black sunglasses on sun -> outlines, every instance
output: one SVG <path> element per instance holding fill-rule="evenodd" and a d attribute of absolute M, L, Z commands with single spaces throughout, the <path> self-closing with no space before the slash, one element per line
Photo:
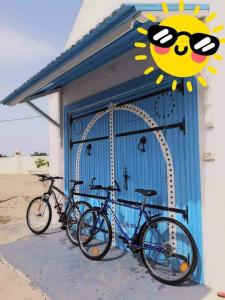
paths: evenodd
<path fill-rule="evenodd" d="M 216 53 L 220 45 L 220 42 L 218 38 L 213 36 L 201 33 L 190 34 L 190 33 L 183 31 L 178 33 L 174 28 L 165 26 L 156 25 L 152 25 L 148 30 L 148 38 L 150 42 L 156 46 L 164 48 L 172 47 L 180 35 L 185 35 L 189 37 L 190 39 L 190 46 L 193 52 L 197 53 L 197 54 L 205 56 L 212 55 Z"/>

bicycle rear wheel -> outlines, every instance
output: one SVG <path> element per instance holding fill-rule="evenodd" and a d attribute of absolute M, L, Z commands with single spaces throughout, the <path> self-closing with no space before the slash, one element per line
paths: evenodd
<path fill-rule="evenodd" d="M 99 260 L 103 258 L 108 252 L 110 248 L 112 241 L 112 230 L 110 222 L 108 218 L 105 214 L 101 212 L 99 208 L 91 208 L 86 211 L 81 217 L 78 224 L 77 236 L 80 248 L 83 254 L 88 258 L 92 260 Z"/>
<path fill-rule="evenodd" d="M 30 203 L 28 207 L 26 216 L 27 224 L 29 228 L 33 233 L 37 234 L 41 234 L 45 232 L 48 228 L 50 224 L 52 216 L 52 212 L 51 207 L 48 201 L 43 200 L 42 197 L 38 197 L 33 199 Z"/>
<path fill-rule="evenodd" d="M 91 208 L 92 206 L 88 202 L 84 201 L 78 201 L 71 207 L 66 218 L 66 230 L 67 236 L 71 243 L 75 245 L 75 246 L 79 246 L 79 244 L 77 238 L 77 233 L 78 223 L 81 216 L 86 210 Z"/>
<path fill-rule="evenodd" d="M 183 224 L 171 218 L 159 217 L 146 224 L 141 233 L 140 238 L 140 246 L 142 247 L 141 254 L 142 259 L 145 265 L 149 270 L 152 276 L 164 283 L 172 285 L 182 284 L 195 270 L 197 263 L 197 250 L 195 242 L 191 234 Z"/>

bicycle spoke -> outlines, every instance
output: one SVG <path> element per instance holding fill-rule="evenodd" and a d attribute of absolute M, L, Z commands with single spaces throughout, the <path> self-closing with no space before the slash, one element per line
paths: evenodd
<path fill-rule="evenodd" d="M 100 214 L 97 209 L 92 209 L 94 210 L 90 210 L 81 217 L 78 227 L 78 234 L 80 243 L 80 247 L 83 253 L 88 257 L 92 259 L 102 257 L 108 252 L 111 242 L 111 232 L 108 227 L 109 226 L 106 220 L 105 216 Z"/>
<path fill-rule="evenodd" d="M 186 275 L 192 271 L 191 269 L 195 262 L 195 258 L 193 252 L 193 245 L 183 228 L 171 219 L 171 221 L 168 221 L 168 218 L 159 218 L 158 222 L 153 220 L 153 224 L 149 225 L 146 229 L 142 242 L 143 259 L 151 272 L 156 278 L 164 281 L 165 282 L 178 282 L 183 280 L 186 276 Z M 172 241 L 175 241 L 171 237 L 169 229 L 171 225 L 176 235 L 176 240 L 175 247 Z M 157 229 L 157 236 L 156 233 L 156 227 Z"/>
<path fill-rule="evenodd" d="M 32 200 L 28 208 L 27 215 L 27 222 L 30 229 L 35 233 L 40 233 L 44 232 L 47 228 L 49 224 L 51 218 L 49 204 L 42 200 L 41 196 L 40 198 L 36 198 Z"/>

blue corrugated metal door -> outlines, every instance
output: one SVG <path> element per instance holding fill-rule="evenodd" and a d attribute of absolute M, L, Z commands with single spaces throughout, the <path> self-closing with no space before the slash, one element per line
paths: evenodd
<path fill-rule="evenodd" d="M 121 188 L 121 192 L 116 197 L 126 199 L 132 199 L 141 201 L 143 197 L 133 191 L 137 188 L 153 189 L 157 191 L 157 195 L 149 199 L 150 204 L 160 205 L 179 208 L 187 211 L 189 220 L 185 220 L 182 214 L 172 212 L 153 210 L 155 214 L 160 213 L 165 216 L 169 216 L 177 219 L 186 225 L 193 234 L 198 246 L 199 252 L 199 262 L 197 270 L 194 275 L 194 279 L 199 282 L 202 282 L 201 260 L 201 226 L 200 197 L 197 195 L 199 187 L 198 142 L 197 137 L 198 133 L 197 112 L 197 101 L 196 94 L 189 95 L 178 90 L 177 92 L 168 92 L 148 98 L 138 99 L 129 104 L 123 105 L 114 111 L 115 149 L 115 176 Z M 116 212 L 131 234 L 137 221 L 138 214 L 136 210 L 132 210 L 118 205 Z M 117 237 L 117 244 L 123 248 L 123 243 Z M 160 129 L 148 132 L 147 128 Z M 138 133 L 139 130 L 147 132 Z M 142 140 L 146 143 L 143 146 Z"/>
<path fill-rule="evenodd" d="M 96 184 L 109 185 L 116 179 L 122 191 L 116 194 L 117 198 L 142 201 L 142 197 L 133 191 L 137 188 L 155 189 L 158 194 L 149 200 L 150 204 L 155 204 L 189 210 L 188 221 L 184 219 L 182 214 L 165 211 L 153 211 L 153 213 L 161 213 L 166 216 L 174 217 L 189 227 L 196 241 L 199 252 L 199 264 L 194 276 L 196 281 L 202 282 L 201 257 L 202 250 L 201 229 L 201 206 L 199 178 L 198 128 L 197 107 L 197 93 L 188 94 L 179 90 L 175 92 L 165 92 L 149 97 L 145 96 L 125 104 L 121 98 L 120 103 L 109 104 L 109 108 L 102 111 L 78 118 L 72 123 L 71 138 L 75 143 L 71 152 L 71 177 L 84 180 L 85 185 L 80 188 L 80 192 L 89 194 L 94 192 L 89 189 L 92 178 L 96 177 Z M 131 235 L 138 216 L 136 211 L 119 205 L 116 209 L 117 216 L 126 225 Z M 124 246 L 116 235 L 116 244 L 120 247 Z M 91 203 L 97 205 L 98 201 L 92 199 Z M 145 140 L 145 144 L 140 142 Z M 195 80 L 192 85 L 195 86 Z"/>
<path fill-rule="evenodd" d="M 184 177 L 185 169 L 184 165 L 185 159 L 185 138 L 184 129 L 182 126 L 184 119 L 184 104 L 181 93 L 166 92 L 151 98 L 139 99 L 131 104 L 121 106 L 120 110 L 114 112 L 115 124 L 115 136 L 117 136 L 115 141 L 116 173 L 116 177 L 122 189 L 118 196 L 127 199 L 137 199 L 141 201 L 142 197 L 133 191 L 137 188 L 156 189 L 157 195 L 150 199 L 151 203 L 173 207 L 186 208 L 186 203 L 184 195 L 185 188 L 182 176 Z M 136 222 L 135 213 L 123 207 L 118 207 L 117 211 L 126 221 L 131 229 Z M 153 131 L 141 133 L 136 132 L 149 129 L 151 127 Z M 163 127 L 168 127 L 175 124 L 179 124 L 177 127 L 165 129 Z M 154 129 L 159 127 L 159 131 Z M 145 141 L 144 145 L 140 142 Z M 132 219 L 133 224 L 129 223 Z M 170 215 L 175 216 L 172 212 Z M 180 184 L 181 179 L 182 185 Z"/>

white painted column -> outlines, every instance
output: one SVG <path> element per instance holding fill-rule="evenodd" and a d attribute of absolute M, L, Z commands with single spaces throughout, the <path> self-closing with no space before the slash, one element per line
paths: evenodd
<path fill-rule="evenodd" d="M 61 125 L 59 127 L 50 122 L 49 123 L 49 175 L 56 176 L 64 176 L 64 166 L 63 143 L 63 113 L 61 96 L 61 92 L 57 92 L 48 96 L 49 102 L 49 116 Z M 52 226 L 57 225 L 59 217 L 54 209 L 54 205 L 53 201 L 50 201 L 52 208 L 53 215 L 52 216 Z M 64 181 L 62 180 L 55 181 L 55 185 L 64 190 Z"/>

